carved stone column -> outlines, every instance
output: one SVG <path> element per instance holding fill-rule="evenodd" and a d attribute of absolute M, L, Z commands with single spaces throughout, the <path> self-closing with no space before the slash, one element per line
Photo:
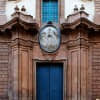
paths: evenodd
<path fill-rule="evenodd" d="M 88 70 L 88 45 L 87 36 L 85 32 L 84 31 L 82 32 L 80 28 L 77 32 L 73 31 L 70 35 L 69 38 L 70 36 L 69 40 L 70 39 L 67 44 L 69 54 L 68 61 L 68 97 L 67 95 L 68 99 L 69 100 L 89 100 L 87 96 L 87 89 L 88 89 L 87 85 L 88 81 L 87 79 L 88 75 L 87 76 Z"/>
<path fill-rule="evenodd" d="M 25 31 L 26 30 L 21 30 L 21 28 L 17 28 L 13 31 L 12 36 L 12 41 L 11 45 L 12 49 L 12 59 L 11 64 L 12 62 L 11 66 L 12 70 L 12 91 L 13 89 L 12 96 L 12 100 L 32 100 L 32 42 L 28 40 L 32 40 L 31 39 L 27 40 L 29 39 L 25 37 L 28 37 L 26 36 L 31 37 L 28 33 L 28 36 Z"/>
<path fill-rule="evenodd" d="M 32 100 L 32 95 L 33 97 L 32 91 L 33 87 L 32 86 L 33 82 L 32 84 L 32 70 L 33 72 L 32 67 L 32 57 L 33 41 L 33 34 L 35 34 L 37 33 L 38 25 L 33 19 L 32 16 L 23 14 L 24 13 L 19 12 L 19 8 L 16 6 L 14 14 L 12 15 L 12 19 L 9 25 L 9 26 L 11 30 L 11 63 L 10 61 L 11 65 L 11 83 L 12 83 L 10 87 L 12 88 L 12 97 L 11 95 L 10 100 Z M 24 8 L 23 8 L 24 10 L 26 9 Z"/>
<path fill-rule="evenodd" d="M 12 74 L 11 72 L 12 78 L 12 82 L 11 86 L 12 90 L 12 95 L 11 96 L 13 97 L 9 97 L 12 99 L 10 100 L 18 100 L 18 69 L 19 59 L 18 61 L 19 57 L 19 52 L 18 54 L 19 50 L 17 49 L 19 49 L 17 45 L 16 46 L 12 46 L 11 50 L 12 48 L 12 52 L 11 59 L 12 57 L 11 66 L 11 70 Z"/>

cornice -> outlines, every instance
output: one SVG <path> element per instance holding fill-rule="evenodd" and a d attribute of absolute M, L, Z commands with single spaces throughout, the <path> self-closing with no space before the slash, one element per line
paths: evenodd
<path fill-rule="evenodd" d="M 89 29 L 94 29 L 96 31 L 100 31 L 100 25 L 95 24 L 95 23 L 90 21 L 88 18 L 80 17 L 80 18 L 71 23 L 69 23 L 65 22 L 61 24 L 61 30 L 69 29 L 73 30 L 77 28 L 79 26 L 81 26 L 82 29 L 82 26 L 86 26 L 88 30 Z"/>
<path fill-rule="evenodd" d="M 7 24 L 0 25 L 0 31 L 4 31 L 8 29 L 9 30 L 10 30 L 14 27 L 12 26 L 21 26 L 26 30 L 31 30 L 29 29 L 33 30 L 35 29 L 36 30 L 40 29 L 39 28 L 39 26 L 37 22 L 36 23 L 36 19 L 35 21 L 32 16 L 28 15 L 26 15 L 23 13 L 19 12 L 15 12 L 13 15 L 12 19 L 9 21 L 5 23 Z"/>
<path fill-rule="evenodd" d="M 0 31 L 12 30 L 13 27 L 16 26 L 14 27 L 20 26 L 24 28 L 26 30 L 34 30 L 32 31 L 36 30 L 38 31 L 40 29 L 39 24 L 35 19 L 32 19 L 34 18 L 30 15 L 25 14 L 25 12 L 24 12 L 14 11 L 16 12 L 12 15 L 12 19 L 9 21 L 5 23 L 7 24 L 0 25 Z M 81 26 L 81 28 L 83 27 L 84 29 L 84 25 L 87 29 L 93 29 L 95 31 L 100 31 L 100 25 L 98 25 L 88 19 L 87 15 L 88 17 L 88 14 L 86 12 L 82 11 L 80 12 L 79 12 L 75 14 L 70 15 L 69 17 L 71 17 L 68 19 L 73 19 L 74 15 L 75 16 L 75 20 L 71 21 L 71 22 L 67 20 L 60 25 L 61 30 L 66 30 L 70 29 L 73 30 L 77 28 L 79 26 Z M 78 19 L 76 19 L 76 14 L 78 17 Z"/>

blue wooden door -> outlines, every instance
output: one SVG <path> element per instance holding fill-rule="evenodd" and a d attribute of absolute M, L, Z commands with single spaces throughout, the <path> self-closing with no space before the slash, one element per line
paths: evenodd
<path fill-rule="evenodd" d="M 41 64 L 37 64 L 37 74 L 36 76 L 37 82 L 36 86 L 37 84 L 37 93 L 36 91 L 37 95 L 37 100 L 63 100 L 63 68 L 62 64 L 47 64 L 39 63 Z"/>

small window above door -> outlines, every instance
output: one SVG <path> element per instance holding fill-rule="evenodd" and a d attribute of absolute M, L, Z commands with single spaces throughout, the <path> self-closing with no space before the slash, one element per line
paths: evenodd
<path fill-rule="evenodd" d="M 64 12 L 65 8 L 65 0 L 36 0 L 36 19 L 37 21 L 40 25 L 49 21 L 52 21 L 58 23 L 56 24 L 62 23 L 62 22 L 65 18 L 65 10 Z"/>
<path fill-rule="evenodd" d="M 46 23 L 50 21 L 58 23 L 59 17 L 59 13 L 58 0 L 42 0 L 41 9 L 41 17 L 42 23 Z"/>

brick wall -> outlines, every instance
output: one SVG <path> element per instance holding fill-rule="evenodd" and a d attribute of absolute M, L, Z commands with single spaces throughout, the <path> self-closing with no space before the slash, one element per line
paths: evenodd
<path fill-rule="evenodd" d="M 96 13 L 99 13 L 100 15 L 100 0 L 95 0 L 95 9 Z"/>
<path fill-rule="evenodd" d="M 95 15 L 94 20 L 96 24 L 100 24 L 100 0 L 94 0 L 95 2 Z"/>
<path fill-rule="evenodd" d="M 5 13 L 6 0 L 0 0 L 0 24 L 4 24 L 5 23 L 7 19 Z"/>
<path fill-rule="evenodd" d="M 0 100 L 8 100 L 8 58 L 9 60 L 8 51 L 8 46 L 4 44 L 0 44 Z"/>
<path fill-rule="evenodd" d="M 99 98 L 100 100 L 100 45 L 96 46 L 93 48 L 92 64 L 92 92 L 93 98 L 92 96 L 93 99 L 91 100 L 96 100 L 96 98 Z"/>
<path fill-rule="evenodd" d="M 5 10 L 6 1 L 4 0 L 0 0 L 0 14 L 4 14 Z"/>

